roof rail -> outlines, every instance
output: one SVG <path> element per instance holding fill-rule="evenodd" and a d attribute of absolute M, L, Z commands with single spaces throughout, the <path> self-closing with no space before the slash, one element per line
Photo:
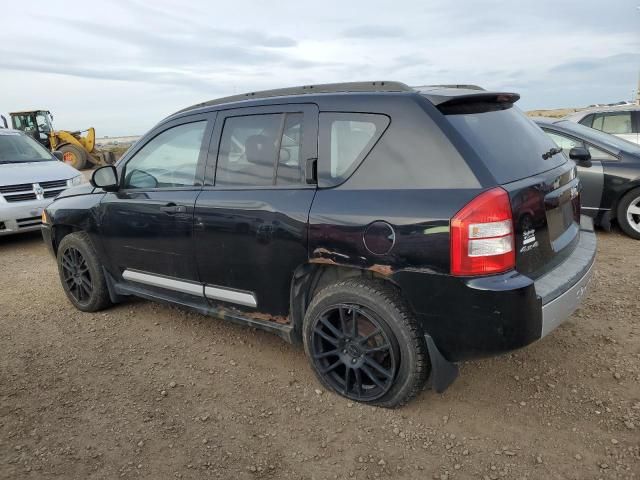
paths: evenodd
<path fill-rule="evenodd" d="M 485 91 L 485 89 L 479 86 L 471 84 L 444 84 L 440 85 L 424 85 L 411 87 L 415 90 L 443 88 L 462 89 Z"/>
<path fill-rule="evenodd" d="M 365 92 L 411 92 L 416 91 L 402 82 L 386 81 L 374 81 L 372 82 L 352 82 L 309 85 L 267 90 L 247 93 L 225 97 L 193 105 L 177 112 L 179 113 L 198 108 L 248 100 L 285 96 L 299 95 L 321 93 Z"/>

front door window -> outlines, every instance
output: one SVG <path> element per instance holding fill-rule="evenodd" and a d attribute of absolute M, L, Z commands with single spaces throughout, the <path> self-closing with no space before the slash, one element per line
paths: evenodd
<path fill-rule="evenodd" d="M 149 142 L 128 162 L 125 168 L 125 174 L 124 187 L 128 189 L 145 189 L 183 187 L 195 186 L 196 182 L 197 165 L 207 121 L 201 121 L 177 126 L 164 131 Z"/>

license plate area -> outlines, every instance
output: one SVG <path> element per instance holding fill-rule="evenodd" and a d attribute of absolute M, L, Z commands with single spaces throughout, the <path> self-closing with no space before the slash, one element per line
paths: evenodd
<path fill-rule="evenodd" d="M 545 197 L 545 206 L 549 238 L 554 251 L 559 252 L 569 244 L 577 235 L 579 231 L 580 207 L 579 180 L 576 178 L 571 181 L 547 194 Z"/>

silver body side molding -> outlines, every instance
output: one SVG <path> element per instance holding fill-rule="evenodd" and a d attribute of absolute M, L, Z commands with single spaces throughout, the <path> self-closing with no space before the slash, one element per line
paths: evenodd
<path fill-rule="evenodd" d="M 204 296 L 202 284 L 184 281 L 162 276 L 155 275 L 132 270 L 125 270 L 122 275 L 124 279 L 130 281 L 167 289 L 189 294 L 200 296 Z"/>
<path fill-rule="evenodd" d="M 257 307 L 257 303 L 254 293 L 209 286 L 204 286 L 204 295 L 209 299 L 224 301 L 238 304 L 254 308 Z"/>
<path fill-rule="evenodd" d="M 257 307 L 257 301 L 255 295 L 251 292 L 241 291 L 214 286 L 204 285 L 198 283 L 132 270 L 126 269 L 122 275 L 124 279 L 133 282 L 189 294 L 214 300 L 228 302 L 255 308 Z"/>

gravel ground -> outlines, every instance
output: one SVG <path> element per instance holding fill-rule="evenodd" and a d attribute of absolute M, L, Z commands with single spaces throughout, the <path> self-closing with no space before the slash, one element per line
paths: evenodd
<path fill-rule="evenodd" d="M 339 478 L 512 479 L 640 479 L 640 321 L 639 316 L 640 244 L 617 233 L 598 232 L 599 248 L 595 280 L 582 308 L 550 337 L 513 354 L 462 365 L 460 378 L 442 396 L 427 390 L 403 409 L 387 410 L 354 404 L 320 388 L 300 348 L 288 345 L 276 337 L 164 305 L 134 299 L 97 315 L 78 312 L 68 303 L 59 284 L 55 265 L 37 234 L 0 239 L 0 478 L 112 479 L 117 478 L 287 478 L 314 479 Z"/>

